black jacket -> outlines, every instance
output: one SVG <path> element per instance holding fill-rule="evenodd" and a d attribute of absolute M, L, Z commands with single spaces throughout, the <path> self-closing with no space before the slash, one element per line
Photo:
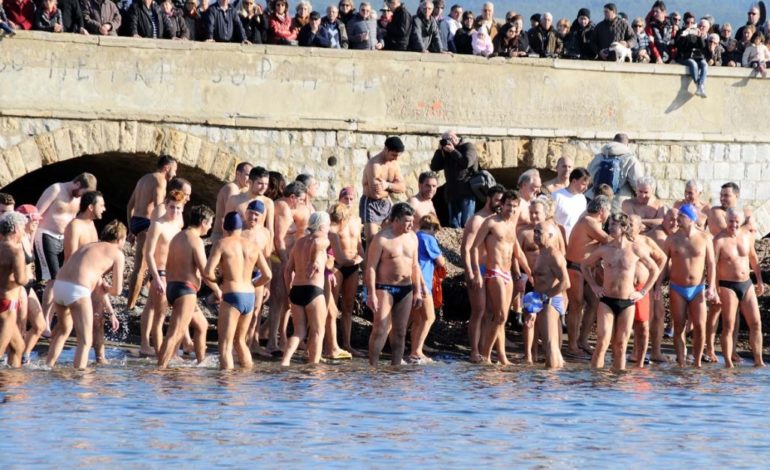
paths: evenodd
<path fill-rule="evenodd" d="M 454 39 L 455 48 L 457 54 L 473 55 L 472 42 L 472 35 L 473 29 L 459 28 L 456 32 Z"/>
<path fill-rule="evenodd" d="M 567 36 L 565 42 L 565 51 L 564 55 L 566 58 L 581 59 L 596 59 L 596 54 L 592 45 L 592 38 L 594 31 L 594 26 L 591 22 L 583 29 L 576 19 L 572 24 L 570 31 Z"/>
<path fill-rule="evenodd" d="M 635 37 L 628 23 L 623 20 L 618 16 L 612 21 L 604 20 L 597 24 L 592 35 L 592 44 L 594 52 L 598 55 L 601 50 L 608 49 L 613 42 L 626 41 L 631 48 L 635 41 Z"/>
<path fill-rule="evenodd" d="M 242 15 L 238 15 L 245 32 L 247 40 L 254 44 L 265 44 L 267 19 L 265 15 L 255 15 L 251 18 L 248 18 Z"/>
<path fill-rule="evenodd" d="M 386 50 L 405 51 L 407 50 L 409 43 L 412 26 L 412 16 L 406 8 L 406 4 L 402 4 L 394 10 L 392 18 L 386 29 L 387 32 L 385 37 L 384 44 Z"/>
<path fill-rule="evenodd" d="M 173 27 L 168 17 L 162 12 L 157 4 L 153 2 L 148 9 L 142 0 L 136 0 L 129 9 L 129 29 L 128 34 L 131 36 L 138 35 L 144 38 L 153 38 L 153 25 L 152 20 L 155 15 L 158 29 L 156 37 L 161 38 L 172 39 Z"/>
<path fill-rule="evenodd" d="M 439 171 L 443 170 L 445 173 L 446 185 L 445 194 L 447 200 L 455 201 L 465 199 L 473 196 L 468 180 L 478 169 L 478 158 L 475 146 L 473 143 L 461 141 L 452 152 L 448 153 L 441 148 L 436 150 L 430 164 L 431 171 Z"/>
<path fill-rule="evenodd" d="M 684 32 L 676 38 L 677 52 L 677 61 L 681 63 L 691 58 L 698 60 L 703 59 L 705 56 L 704 52 L 707 48 L 706 39 L 693 33 L 686 33 Z"/>
<path fill-rule="evenodd" d="M 57 4 L 58 11 L 61 11 L 63 28 L 64 32 L 79 33 L 80 29 L 84 27 L 84 22 L 82 8 L 79 0 L 59 0 Z"/>

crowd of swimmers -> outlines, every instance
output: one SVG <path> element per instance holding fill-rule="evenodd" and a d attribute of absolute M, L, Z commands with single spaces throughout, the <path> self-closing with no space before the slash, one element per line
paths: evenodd
<path fill-rule="evenodd" d="M 440 285 L 446 263 L 435 235 L 441 229 L 432 200 L 438 185 L 438 174 L 421 173 L 416 193 L 405 202 L 393 203 L 391 198 L 408 192 L 398 161 L 405 144 L 397 137 L 389 137 L 364 168 L 360 200 L 354 187 L 344 187 L 328 211 L 316 210 L 319 184 L 311 175 L 301 175 L 288 185 L 281 174 L 244 162 L 237 165 L 233 181 L 220 188 L 214 209 L 201 204 L 186 209 L 193 189 L 188 181 L 176 176 L 177 161 L 169 155 L 159 157 L 156 170 L 138 180 L 127 207 L 126 225 L 116 220 L 106 224 L 98 236 L 95 224 L 105 212 L 104 200 L 91 173 L 48 187 L 36 203 L 16 206 L 11 194 L 0 195 L 0 355 L 7 351 L 7 363 L 16 368 L 26 363 L 42 334 L 51 337 L 45 363 L 54 368 L 73 327 L 77 336 L 74 368 L 85 369 L 92 346 L 98 363 L 105 363 L 105 320 L 114 331 L 119 326 L 110 298 L 124 294 L 125 241 L 133 242 L 135 257 L 126 288 L 127 309 L 135 309 L 144 286 L 148 295 L 142 311 L 139 355 L 155 358 L 162 369 L 192 353 L 200 364 L 205 358 L 208 323 L 198 299 L 218 305 L 217 333 L 220 368 L 251 367 L 254 356 L 277 357 L 288 367 L 299 349 L 308 363 L 365 355 L 351 345 L 352 318 L 362 276 L 364 301 L 374 317 L 367 350 L 370 365 L 377 365 L 388 341 L 391 365 L 432 362 L 423 349 L 440 302 L 433 285 Z M 715 333 L 722 318 L 721 348 L 727 368 L 736 362 L 737 310 L 745 317 L 755 366 L 762 366 L 762 330 L 757 298 L 764 290 L 755 245 L 756 229 L 749 210 L 738 209 L 739 188 L 734 182 L 722 185 L 719 204 L 712 206 L 701 200 L 697 182 L 688 183 L 683 199 L 669 209 L 654 197 L 654 179 L 648 177 L 638 182 L 635 196 L 613 206 L 611 190 L 595 187 L 590 201 L 583 194 L 591 183 L 590 173 L 562 158 L 556 178 L 542 185 L 538 170 L 529 170 L 519 179 L 518 192 L 498 185 L 487 188 L 484 206 L 464 224 L 460 250 L 470 304 L 470 362 L 509 364 L 506 334 L 509 311 L 522 312 L 524 363 L 535 363 L 541 355 L 547 368 L 562 368 L 565 359 L 590 360 L 594 368 L 604 367 L 607 350 L 611 348 L 613 368 L 625 369 L 627 344 L 633 332 L 635 348 L 629 359 L 637 367 L 668 360 L 661 350 L 665 312 L 662 285 L 668 283 L 676 362 L 681 366 L 715 362 Z M 562 324 L 567 326 L 568 345 L 562 355 Z M 692 335 L 692 356 L 687 354 L 687 333 Z M 34 288 L 37 282 L 45 284 L 40 299 Z M 410 350 L 406 353 L 407 333 L 411 327 Z M 164 324 L 169 308 L 172 314 L 164 334 Z M 595 328 L 595 347 L 588 343 Z M 653 347 L 647 360 L 647 343 Z"/>

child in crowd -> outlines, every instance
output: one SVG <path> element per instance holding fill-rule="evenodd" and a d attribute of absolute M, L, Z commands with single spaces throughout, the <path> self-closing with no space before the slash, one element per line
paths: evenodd
<path fill-rule="evenodd" d="M 423 353 L 423 346 L 429 331 L 435 319 L 435 308 L 432 295 L 433 280 L 436 267 L 445 267 L 445 261 L 435 236 L 436 232 L 440 229 L 440 224 L 435 214 L 429 214 L 422 217 L 419 222 L 420 230 L 416 233 L 418 240 L 418 261 L 427 293 L 424 297 L 422 307 L 412 310 L 411 317 L 412 323 L 410 360 L 418 363 L 433 362 Z M 483 26 L 478 30 L 484 30 Z"/>
<path fill-rule="evenodd" d="M 3 0 L 0 0 L 0 30 L 6 35 L 12 36 L 15 35 L 15 28 L 12 24 L 8 19 L 5 11 L 3 7 Z"/>
<path fill-rule="evenodd" d="M 493 53 L 494 49 L 491 38 L 485 26 L 481 26 L 471 34 L 472 40 L 471 38 L 473 54 L 485 57 L 489 57 Z"/>
<path fill-rule="evenodd" d="M 747 46 L 743 54 L 742 61 L 743 67 L 751 67 L 758 71 L 764 79 L 766 76 L 766 68 L 770 59 L 770 51 L 765 44 L 765 36 L 760 32 L 755 32 L 751 38 L 751 44 Z"/>

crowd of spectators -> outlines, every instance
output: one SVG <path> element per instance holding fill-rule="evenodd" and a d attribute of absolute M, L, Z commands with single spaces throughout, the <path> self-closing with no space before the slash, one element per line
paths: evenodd
<path fill-rule="evenodd" d="M 271 0 L 264 6 L 254 0 L 218 0 L 210 6 L 207 0 L 0 0 L 0 27 L 8 35 L 19 29 L 90 34 L 205 41 L 258 43 L 334 48 L 373 49 L 441 53 L 473 54 L 488 57 L 541 57 L 592 60 L 616 60 L 615 44 L 629 48 L 633 62 L 678 63 L 688 66 L 696 82 L 702 84 L 708 66 L 754 67 L 763 77 L 770 58 L 768 47 L 770 25 L 758 3 L 749 5 L 746 23 L 735 30 L 730 23 L 719 23 L 712 16 L 668 11 L 663 1 L 655 1 L 646 17 L 629 18 L 612 3 L 605 4 L 600 22 L 588 8 L 579 8 L 573 21 L 566 18 L 557 21 L 547 12 L 531 15 L 527 29 L 522 15 L 512 11 L 506 13 L 503 21 L 497 20 L 492 2 L 485 3 L 478 15 L 456 4 L 447 11 L 444 0 L 422 0 L 414 16 L 400 0 L 386 0 L 378 15 L 370 2 L 361 2 L 356 12 L 352 0 L 339 0 L 338 5 L 329 5 L 322 13 L 316 12 L 308 0 L 300 0 L 292 9 L 286 0 Z"/>

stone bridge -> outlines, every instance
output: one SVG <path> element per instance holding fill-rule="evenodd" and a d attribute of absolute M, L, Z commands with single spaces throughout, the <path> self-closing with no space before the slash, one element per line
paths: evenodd
<path fill-rule="evenodd" d="M 694 177 L 703 184 L 706 196 L 715 200 L 720 185 L 730 179 L 741 185 L 743 203 L 753 206 L 763 234 L 770 231 L 770 134 L 762 116 L 770 101 L 770 85 L 745 69 L 711 68 L 707 85 L 708 99 L 696 98 L 682 66 L 670 65 L 623 64 L 541 59 L 489 60 L 475 57 L 144 40 L 24 32 L 0 42 L 0 185 L 22 202 L 34 202 L 45 186 L 87 170 L 96 174 L 113 211 L 120 217 L 137 177 L 152 169 L 155 155 L 169 152 L 183 163 L 180 174 L 192 180 L 198 200 L 211 203 L 222 180 L 230 178 L 237 162 L 246 160 L 291 175 L 307 171 L 318 177 L 324 199 L 331 200 L 344 185 L 359 185 L 361 170 L 370 155 L 380 150 L 386 135 L 401 134 L 408 149 L 402 161 L 410 188 L 416 188 L 416 175 L 427 167 L 440 133 L 450 128 L 477 142 L 484 165 L 509 185 L 525 167 L 551 170 L 560 155 L 570 155 L 582 166 L 619 130 L 629 134 L 646 171 L 658 178 L 658 196 L 669 202 L 682 196 L 685 181 Z"/>

